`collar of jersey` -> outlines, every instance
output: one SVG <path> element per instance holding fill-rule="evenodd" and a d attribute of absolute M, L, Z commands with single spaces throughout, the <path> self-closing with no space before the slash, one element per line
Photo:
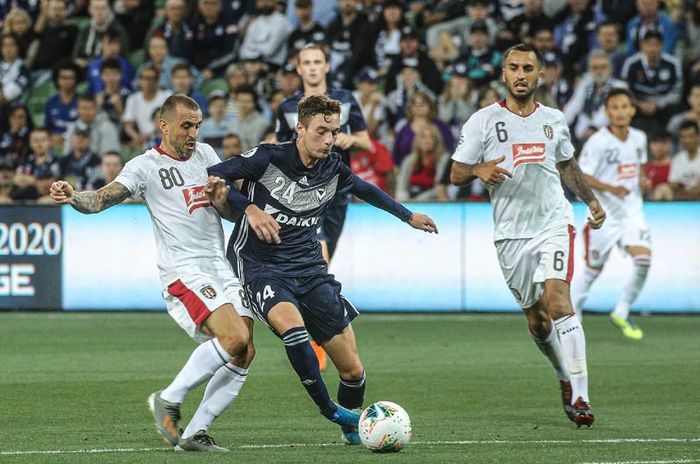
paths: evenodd
<path fill-rule="evenodd" d="M 535 113 L 540 106 L 539 102 L 534 101 L 534 108 L 532 112 L 524 116 L 516 113 L 510 110 L 506 105 L 506 101 L 507 100 L 503 99 L 498 101 L 498 104 L 503 108 L 510 113 L 514 115 L 522 118 L 526 118 L 530 116 Z"/>
<path fill-rule="evenodd" d="M 184 162 L 188 160 L 186 159 L 181 159 L 174 156 L 164 150 L 159 145 L 154 147 L 155 150 L 159 152 L 159 153 L 179 162 Z"/>

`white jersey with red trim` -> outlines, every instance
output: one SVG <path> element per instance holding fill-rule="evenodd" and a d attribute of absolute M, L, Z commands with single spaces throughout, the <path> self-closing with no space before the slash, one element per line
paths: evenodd
<path fill-rule="evenodd" d="M 623 141 L 610 132 L 609 128 L 605 127 L 599 130 L 589 138 L 582 149 L 579 162 L 582 171 L 600 181 L 607 184 L 624 187 L 631 193 L 621 198 L 608 191 L 597 191 L 597 196 L 607 215 L 609 221 L 622 221 L 629 217 L 635 217 L 642 214 L 642 197 L 639 180 L 642 167 L 647 161 L 647 135 L 636 128 L 630 128 L 627 138 Z"/>
<path fill-rule="evenodd" d="M 512 112 L 505 107 L 505 102 L 501 101 L 484 108 L 472 115 L 463 126 L 458 145 L 452 158 L 458 162 L 472 165 L 493 160 L 505 155 L 505 160 L 498 165 L 514 175 L 494 188 L 489 188 L 493 208 L 494 230 L 494 240 L 530 238 L 547 229 L 573 224 L 573 208 L 564 195 L 556 163 L 570 159 L 575 153 L 563 112 L 535 103 L 535 109 L 530 115 L 523 117 Z"/>
<path fill-rule="evenodd" d="M 219 163 L 220 159 L 211 146 L 197 142 L 193 155 L 188 160 L 179 160 L 167 154 L 158 147 L 151 149 L 127 162 L 115 181 L 125 186 L 131 193 L 133 198 L 144 198 L 151 216 L 157 249 L 160 278 L 165 288 L 194 267 L 205 270 L 214 268 L 214 261 L 225 261 L 224 236 L 219 215 L 204 192 L 208 178 L 207 167 Z"/>

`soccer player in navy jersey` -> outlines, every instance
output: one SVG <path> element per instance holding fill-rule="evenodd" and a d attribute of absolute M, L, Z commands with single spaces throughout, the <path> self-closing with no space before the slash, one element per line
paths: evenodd
<path fill-rule="evenodd" d="M 334 146 L 346 165 L 350 166 L 350 152 L 354 150 L 371 151 L 371 144 L 365 121 L 360 107 L 350 91 L 342 89 L 328 89 L 327 78 L 330 68 L 328 52 L 324 46 L 314 43 L 306 44 L 298 53 L 296 70 L 302 80 L 304 88 L 281 102 L 276 127 L 276 139 L 281 142 L 290 141 L 296 136 L 295 129 L 297 119 L 297 105 L 304 96 L 315 95 L 326 95 L 341 102 L 341 111 L 340 118 L 341 130 L 336 139 Z M 336 196 L 319 224 L 317 237 L 321 244 L 324 258 L 328 264 L 334 254 L 343 227 L 350 198 L 349 194 Z M 311 343 L 317 355 L 322 371 L 326 368 L 326 355 L 323 349 L 314 342 Z"/>
<path fill-rule="evenodd" d="M 437 233 L 437 226 L 428 216 L 410 211 L 379 189 L 355 176 L 333 147 L 340 131 L 341 103 L 324 95 L 314 95 L 302 99 L 298 107 L 299 118 L 295 125 L 297 136 L 294 141 L 277 145 L 263 144 L 241 155 L 209 168 L 210 178 L 209 186 L 215 193 L 217 208 L 227 201 L 233 211 L 244 211 L 231 236 L 227 255 L 252 300 L 255 312 L 283 341 L 289 361 L 312 399 L 325 417 L 342 426 L 343 440 L 349 444 L 360 444 L 357 429 L 359 414 L 351 410 L 362 407 L 365 387 L 365 372 L 358 354 L 351 321 L 359 312 L 340 294 L 341 286 L 328 271 L 316 234 L 317 227 L 336 196 L 352 193 L 367 202 L 392 214 L 416 229 Z M 318 361 L 309 342 L 309 334 L 324 347 L 341 377 L 337 395 L 339 405 L 332 401 L 320 373 Z M 232 186 L 236 180 L 243 180 L 241 191 Z"/>

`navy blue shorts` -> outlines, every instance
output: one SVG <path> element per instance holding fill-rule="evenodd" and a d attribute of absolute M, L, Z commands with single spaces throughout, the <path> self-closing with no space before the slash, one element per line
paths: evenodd
<path fill-rule="evenodd" d="M 320 226 L 318 230 L 317 238 L 327 242 L 330 257 L 332 258 L 334 253 L 345 222 L 349 199 L 346 194 L 338 194 L 332 201 L 328 207 L 323 218 Z"/>
<path fill-rule="evenodd" d="M 251 299 L 253 308 L 257 316 L 269 326 L 268 313 L 278 303 L 287 302 L 293 304 L 300 312 L 308 332 L 317 343 L 324 343 L 343 331 L 359 313 L 349 301 L 341 295 L 341 284 L 335 280 L 333 275 L 325 273 L 308 277 L 293 277 L 285 278 L 277 276 L 261 276 L 250 279 L 246 284 L 246 288 Z"/>

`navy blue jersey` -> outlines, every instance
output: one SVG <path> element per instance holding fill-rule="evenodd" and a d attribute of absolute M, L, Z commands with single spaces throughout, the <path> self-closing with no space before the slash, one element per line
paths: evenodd
<path fill-rule="evenodd" d="M 331 98 L 340 101 L 341 105 L 340 122 L 340 128 L 341 132 L 350 133 L 368 130 L 360 107 L 350 91 L 342 89 L 331 89 L 326 94 Z M 295 127 L 298 120 L 297 106 L 299 102 L 304 96 L 303 91 L 297 91 L 295 94 L 283 100 L 280 105 L 276 128 L 276 136 L 278 141 L 282 142 L 291 141 L 296 135 Z M 340 154 L 344 164 L 349 165 L 350 153 L 346 150 L 334 149 Z"/>
<path fill-rule="evenodd" d="M 238 276 L 245 282 L 260 276 L 302 277 L 325 273 L 327 269 L 316 234 L 317 230 L 325 211 L 335 196 L 347 192 L 352 192 L 369 203 L 385 210 L 405 221 L 410 220 L 411 212 L 380 190 L 358 178 L 342 161 L 340 155 L 335 152 L 309 169 L 302 163 L 295 143 L 288 142 L 279 145 L 263 144 L 241 155 L 209 168 L 209 173 L 224 179 L 229 183 L 239 179 L 245 180 L 240 192 L 231 186 L 229 201 L 235 210 L 242 210 L 252 203 L 274 217 L 280 226 L 280 244 L 269 244 L 260 240 L 250 228 L 245 214 L 237 223 L 229 242 L 227 256 Z"/>

